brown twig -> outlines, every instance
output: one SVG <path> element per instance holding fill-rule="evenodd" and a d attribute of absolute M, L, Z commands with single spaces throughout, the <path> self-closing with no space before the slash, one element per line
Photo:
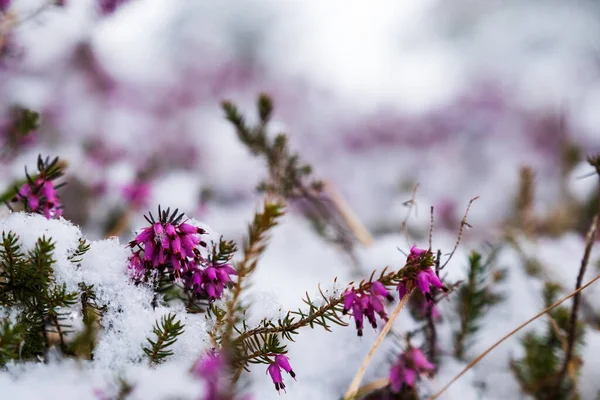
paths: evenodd
<path fill-rule="evenodd" d="M 403 203 L 403 205 L 408 206 L 408 209 L 404 219 L 403 220 L 401 226 L 402 231 L 405 235 L 407 246 L 409 247 L 411 246 L 408 233 L 408 220 L 411 214 L 412 209 L 416 204 L 416 199 L 415 201 L 417 191 L 419 187 L 419 184 L 416 184 L 411 195 L 411 199 Z"/>
<path fill-rule="evenodd" d="M 466 226 L 470 227 L 467 221 L 468 214 L 470 210 L 472 204 L 475 200 L 479 199 L 479 195 L 470 200 L 462 220 L 460 226 L 457 238 L 455 245 L 453 249 L 445 263 L 440 267 L 440 270 L 444 268 L 449 262 L 452 258 L 460 243 L 464 230 L 465 225 Z"/>
<path fill-rule="evenodd" d="M 569 329 L 567 337 L 567 347 L 565 352 L 565 356 L 562 367 L 557 378 L 557 385 L 560 386 L 568 370 L 573 355 L 576 339 L 576 332 L 578 313 L 581 297 L 579 292 L 574 296 L 569 325 Z M 596 214 L 588 231 L 586 237 L 586 245 L 584 255 L 582 259 L 576 283 L 576 289 L 579 289 L 581 286 L 595 239 L 598 225 L 598 214 Z"/>
<path fill-rule="evenodd" d="M 499 340 L 473 360 L 458 374 L 435 394 L 428 399 L 430 400 L 434 400 L 438 398 L 455 382 L 493 350 L 509 338 L 526 326 L 569 299 L 582 291 L 600 279 L 600 275 L 597 276 L 581 287 L 554 303 L 514 329 Z"/>
<path fill-rule="evenodd" d="M 434 208 L 435 207 L 431 206 L 430 211 L 430 221 L 429 238 L 428 242 L 429 246 L 429 249 L 432 250 L 432 238 L 434 227 Z"/>

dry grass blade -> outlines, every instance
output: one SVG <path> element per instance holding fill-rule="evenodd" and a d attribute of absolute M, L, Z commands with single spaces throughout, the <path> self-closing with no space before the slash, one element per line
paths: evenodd
<path fill-rule="evenodd" d="M 563 298 L 551 305 L 510 332 L 473 360 L 457 375 L 440 390 L 435 394 L 428 399 L 430 400 L 434 400 L 438 398 L 456 381 L 488 354 L 510 337 L 535 320 L 574 296 L 600 279 L 600 274 L 587 283 Z"/>
<path fill-rule="evenodd" d="M 408 301 L 412 293 L 412 291 L 405 295 L 393 311 L 388 321 L 373 344 L 352 381 L 344 397 L 345 400 L 354 399 L 356 396 L 363 377 L 370 362 L 376 351 L 386 337 L 398 315 Z"/>

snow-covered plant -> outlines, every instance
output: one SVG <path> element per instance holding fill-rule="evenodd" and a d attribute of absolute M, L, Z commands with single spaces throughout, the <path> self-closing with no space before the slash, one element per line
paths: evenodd
<path fill-rule="evenodd" d="M 57 284 L 53 269 L 55 244 L 52 239 L 43 236 L 38 239 L 33 249 L 27 251 L 23 249 L 18 236 L 11 232 L 3 232 L 0 247 L 0 304 L 7 316 L 2 318 L 2 329 L 0 342 L 3 366 L 10 360 L 33 360 L 44 357 L 50 348 L 57 345 L 63 354 L 74 355 L 80 343 L 68 344 L 65 336 L 73 331 L 68 317 L 72 308 L 82 299 L 88 307 L 95 307 L 88 301 L 94 297 L 92 287 L 82 287 L 81 291 L 69 291 L 64 284 Z"/>

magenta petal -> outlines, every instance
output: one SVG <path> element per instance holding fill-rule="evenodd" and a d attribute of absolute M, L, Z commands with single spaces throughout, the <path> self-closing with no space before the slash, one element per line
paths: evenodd
<path fill-rule="evenodd" d="M 433 269 L 429 268 L 427 271 L 429 278 L 430 283 L 435 287 L 439 289 L 440 289 L 444 286 L 443 285 L 439 278 Z"/>
<path fill-rule="evenodd" d="M 371 292 L 372 293 L 379 296 L 385 297 L 389 294 L 385 287 L 381 282 L 377 281 L 371 283 Z"/>
<path fill-rule="evenodd" d="M 270 364 L 268 368 L 267 367 L 267 372 L 271 377 L 271 378 L 275 384 L 282 383 L 283 381 L 280 368 L 279 365 L 275 364 Z"/>
<path fill-rule="evenodd" d="M 213 281 L 217 280 L 217 272 L 215 268 L 213 267 L 208 267 L 205 271 L 207 276 L 209 280 Z"/>
<path fill-rule="evenodd" d="M 379 297 L 375 296 L 371 295 L 373 296 L 369 296 L 369 301 L 371 306 L 375 312 L 380 313 L 384 311 L 384 306 L 382 302 Z"/>
<path fill-rule="evenodd" d="M 231 279 L 228 273 L 222 268 L 218 268 L 216 272 L 218 281 L 224 284 L 230 283 Z"/>
<path fill-rule="evenodd" d="M 165 233 L 172 238 L 176 236 L 176 232 L 175 228 L 172 224 L 168 223 L 167 223 L 165 227 Z"/>
<path fill-rule="evenodd" d="M 178 227 L 181 232 L 187 234 L 195 234 L 199 233 L 199 228 L 193 225 L 185 223 L 181 223 Z"/>
<path fill-rule="evenodd" d="M 289 373 L 293 370 L 289 362 L 289 358 L 287 356 L 283 355 L 276 355 L 275 358 L 275 363 L 279 365 L 283 370 Z"/>
<path fill-rule="evenodd" d="M 390 370 L 389 380 L 393 391 L 397 393 L 401 390 L 403 382 L 404 382 L 404 370 L 402 366 L 398 365 L 394 365 Z"/>
<path fill-rule="evenodd" d="M 424 271 L 420 271 L 417 275 L 417 284 L 422 293 L 426 294 L 430 292 L 429 283 L 430 285 L 429 275 L 428 273 Z"/>
<path fill-rule="evenodd" d="M 406 368 L 404 372 L 404 380 L 407 385 L 412 386 L 414 385 L 416 377 L 416 372 L 413 370 L 409 368 Z"/>
<path fill-rule="evenodd" d="M 229 264 L 224 264 L 219 268 L 225 271 L 230 275 L 237 275 L 237 271 Z"/>
<path fill-rule="evenodd" d="M 153 228 L 155 235 L 160 236 L 164 234 L 164 230 L 163 226 L 160 222 L 156 222 L 153 226 Z"/>
<path fill-rule="evenodd" d="M 181 253 L 181 242 L 179 237 L 177 236 L 175 236 L 171 241 L 171 249 L 176 253 Z"/>
<path fill-rule="evenodd" d="M 345 292 L 344 297 L 344 310 L 349 311 L 352 306 L 353 303 L 356 298 L 356 294 L 353 290 L 349 290 Z"/>
<path fill-rule="evenodd" d="M 398 283 L 397 289 L 399 293 L 399 296 L 400 300 L 407 294 L 407 290 L 406 285 L 403 281 Z"/>
<path fill-rule="evenodd" d="M 146 242 L 150 240 L 153 234 L 153 232 L 152 228 L 145 228 L 141 233 L 136 236 L 135 240 L 137 244 L 142 244 L 140 243 Z"/>
<path fill-rule="evenodd" d="M 154 258 L 155 250 L 155 245 L 153 241 L 146 241 L 144 249 L 145 253 L 144 258 L 146 261 L 150 261 Z"/>
<path fill-rule="evenodd" d="M 409 256 L 415 257 L 419 257 L 420 255 L 426 251 L 427 250 L 421 249 L 416 247 L 416 245 L 413 245 L 410 250 L 410 254 Z"/>
<path fill-rule="evenodd" d="M 411 350 L 411 357 L 413 361 L 415 366 L 419 369 L 424 370 L 434 370 L 435 366 L 430 362 L 427 359 L 420 349 L 415 348 Z"/>

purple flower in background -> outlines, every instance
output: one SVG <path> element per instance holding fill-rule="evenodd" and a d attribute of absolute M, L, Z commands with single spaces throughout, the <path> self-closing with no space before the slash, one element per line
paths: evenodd
<path fill-rule="evenodd" d="M 403 386 L 404 385 L 412 387 L 419 378 L 421 374 L 430 374 L 435 370 L 435 366 L 430 362 L 427 359 L 420 349 L 415 348 L 411 348 L 400 355 L 397 361 L 390 370 L 389 378 L 392 390 L 399 393 Z"/>
<path fill-rule="evenodd" d="M 135 182 L 125 186 L 123 189 L 123 194 L 125 198 L 130 204 L 133 208 L 140 208 L 145 207 L 148 201 L 150 195 L 151 187 L 150 182 L 143 181 L 141 182 Z"/>
<path fill-rule="evenodd" d="M 278 392 L 283 389 L 285 393 L 285 386 L 281 372 L 282 369 L 295 379 L 296 375 L 292 369 L 289 363 L 289 359 L 286 355 L 278 354 L 280 355 L 275 355 L 274 360 L 267 368 L 267 372 L 271 377 L 275 386 L 275 387 Z"/>
<path fill-rule="evenodd" d="M 61 168 L 58 162 L 58 157 L 51 162 L 48 158 L 45 160 L 38 156 L 38 176 L 34 178 L 29 175 L 26 170 L 27 182 L 17 189 L 13 202 L 19 201 L 23 203 L 26 211 L 41 214 L 50 219 L 54 219 L 59 218 L 62 214 L 62 206 L 56 190 L 65 184 L 63 183 L 55 186 L 54 180 L 63 175 Z"/>
<path fill-rule="evenodd" d="M 128 1 L 129 0 L 98 0 L 98 7 L 102 14 L 107 15 L 114 13 L 118 7 Z"/>
<path fill-rule="evenodd" d="M 206 381 L 206 389 L 205 396 L 201 398 L 204 400 L 219 400 L 220 382 L 225 369 L 225 364 L 220 354 L 214 350 L 210 350 L 201 358 L 200 358 L 194 367 L 193 371 L 193 375 Z"/>
<path fill-rule="evenodd" d="M 0 0 L 0 12 L 6 12 L 8 8 L 9 8 L 11 4 L 11 0 Z"/>
<path fill-rule="evenodd" d="M 377 329 L 376 313 L 382 320 L 387 321 L 388 317 L 385 311 L 384 305 L 382 300 L 385 298 L 391 302 L 393 298 L 381 282 L 373 281 L 368 293 L 359 293 L 353 288 L 346 291 L 344 295 L 344 303 L 343 314 L 347 314 L 351 311 L 351 315 L 355 320 L 358 337 L 363 335 L 363 329 L 364 318 L 365 316 L 373 328 Z"/>

